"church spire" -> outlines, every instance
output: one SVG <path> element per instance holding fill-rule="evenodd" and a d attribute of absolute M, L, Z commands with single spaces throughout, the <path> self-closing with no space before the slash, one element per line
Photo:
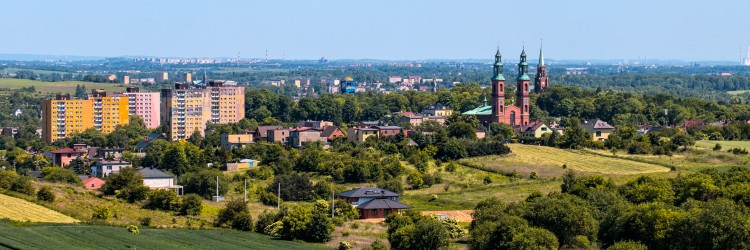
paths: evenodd
<path fill-rule="evenodd" d="M 546 65 L 544 65 L 543 46 L 543 39 L 542 42 L 540 45 L 540 49 L 539 60 L 538 67 L 542 67 Z"/>
<path fill-rule="evenodd" d="M 522 52 L 520 56 L 520 61 L 518 65 L 518 79 L 529 80 L 529 78 L 527 74 L 528 72 L 528 64 L 526 60 L 525 45 L 522 50 Z"/>
<path fill-rule="evenodd" d="M 492 80 L 502 81 L 506 80 L 505 79 L 502 73 L 503 72 L 502 57 L 502 56 L 499 49 L 499 44 L 497 50 L 495 57 L 495 62 L 493 66 L 494 74 Z"/>

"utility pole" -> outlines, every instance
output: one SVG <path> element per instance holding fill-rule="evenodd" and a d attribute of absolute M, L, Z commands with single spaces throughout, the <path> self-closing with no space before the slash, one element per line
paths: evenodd
<path fill-rule="evenodd" d="M 216 199 L 218 203 L 220 201 L 219 194 L 219 176 L 217 176 L 216 179 Z"/>
<path fill-rule="evenodd" d="M 334 218 L 335 216 L 334 211 L 335 213 L 335 199 L 334 201 L 335 193 L 333 188 L 333 184 L 331 184 L 332 200 L 331 209 L 332 209 L 331 213 L 331 217 Z"/>
<path fill-rule="evenodd" d="M 244 201 L 247 202 L 247 179 L 245 179 L 244 182 Z"/>
<path fill-rule="evenodd" d="M 278 185 L 277 198 L 277 209 L 280 209 L 280 183 L 281 185 L 280 181 Z"/>

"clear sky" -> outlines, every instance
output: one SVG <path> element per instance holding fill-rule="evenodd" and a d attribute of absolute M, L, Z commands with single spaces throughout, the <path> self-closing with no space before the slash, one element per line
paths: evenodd
<path fill-rule="evenodd" d="M 531 59 L 537 56 L 540 38 L 544 39 L 545 57 L 555 59 L 613 59 L 630 58 L 739 61 L 740 46 L 750 46 L 750 0 L 602 0 L 496 1 L 384 0 L 249 1 L 85 0 L 52 1 L 17 0 L 3 2 L 0 17 L 0 53 L 102 56 L 140 55 L 190 57 L 236 57 L 239 51 L 243 58 L 263 58 L 267 49 L 269 58 L 312 59 L 323 57 L 331 59 L 491 59 L 498 41 L 505 58 L 517 58 L 524 40 Z"/>

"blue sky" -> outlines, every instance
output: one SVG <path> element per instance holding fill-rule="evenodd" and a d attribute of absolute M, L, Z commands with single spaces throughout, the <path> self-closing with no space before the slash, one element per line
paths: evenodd
<path fill-rule="evenodd" d="M 324 57 L 331 59 L 445 59 L 492 58 L 498 40 L 505 58 L 517 58 L 524 40 L 531 58 L 536 58 L 540 38 L 544 39 L 545 57 L 556 59 L 613 59 L 630 58 L 739 61 L 739 48 L 750 44 L 750 1 L 646 0 L 518 1 L 428 1 L 424 0 L 340 1 L 222 1 L 168 1 L 164 0 L 106 1 L 51 1 L 19 0 L 4 2 L 0 22 L 0 53 L 107 56 L 136 55 L 192 57 L 236 57 L 238 51 L 244 58 L 264 56 L 266 48 L 270 58 L 313 59 Z"/>

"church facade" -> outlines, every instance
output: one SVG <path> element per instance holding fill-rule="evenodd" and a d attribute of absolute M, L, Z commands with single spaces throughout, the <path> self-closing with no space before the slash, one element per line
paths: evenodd
<path fill-rule="evenodd" d="M 498 48 L 495 58 L 495 62 L 493 66 L 492 88 L 490 105 L 488 107 L 486 97 L 484 106 L 462 113 L 465 115 L 475 115 L 482 123 L 504 123 L 513 126 L 527 126 L 531 123 L 530 118 L 530 78 L 528 75 L 528 64 L 526 60 L 526 56 L 525 49 L 522 50 L 518 67 L 518 74 L 515 80 L 516 86 L 516 96 L 515 103 L 506 103 L 505 96 L 506 79 L 503 74 L 502 56 Z M 548 79 L 541 49 L 540 50 L 540 57 L 535 82 L 534 91 L 540 93 L 547 88 Z"/>

